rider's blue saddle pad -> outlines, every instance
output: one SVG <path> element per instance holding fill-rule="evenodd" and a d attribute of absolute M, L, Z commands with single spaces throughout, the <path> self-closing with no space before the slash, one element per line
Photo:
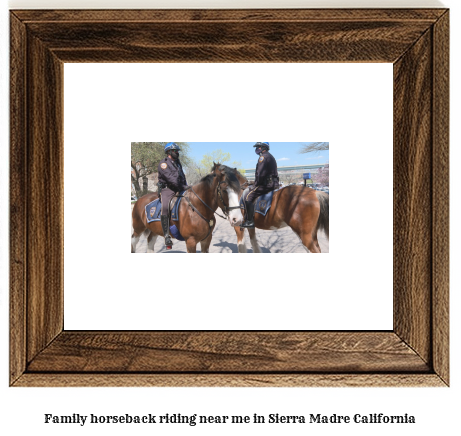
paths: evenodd
<path fill-rule="evenodd" d="M 160 199 L 157 199 L 152 202 L 146 205 L 145 208 L 146 214 L 146 218 L 148 223 L 158 221 L 160 221 L 161 211 L 161 204 Z M 180 194 L 181 195 L 174 204 L 171 213 L 171 220 L 175 221 L 179 221 L 179 206 L 182 199 L 182 195 L 183 195 L 185 191 Z"/>
<path fill-rule="evenodd" d="M 258 213 L 264 216 L 266 215 L 270 208 L 271 207 L 273 195 L 274 191 L 270 191 L 270 192 L 262 195 L 256 199 L 255 206 L 255 213 Z M 240 208 L 243 209 L 245 208 L 243 199 L 247 197 L 247 192 L 245 191 L 240 200 Z"/>
<path fill-rule="evenodd" d="M 156 221 L 160 221 L 161 209 L 161 203 L 159 199 L 157 199 L 152 202 L 148 204 L 145 206 L 146 218 L 148 223 Z"/>

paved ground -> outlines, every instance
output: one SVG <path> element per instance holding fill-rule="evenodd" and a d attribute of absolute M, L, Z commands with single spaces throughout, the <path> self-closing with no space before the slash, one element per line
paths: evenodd
<path fill-rule="evenodd" d="M 256 229 L 256 233 L 257 239 L 263 253 L 307 253 L 296 234 L 288 227 L 283 229 L 271 231 Z M 238 253 L 237 242 L 237 238 L 234 230 L 227 221 L 216 216 L 217 224 L 214 230 L 210 248 L 210 253 Z M 168 253 L 187 253 L 185 242 L 174 240 L 173 250 L 168 251 Z M 329 242 L 325 235 L 322 231 L 318 236 L 322 253 L 329 253 Z M 162 252 L 166 253 L 164 246 L 164 237 L 158 237 L 154 247 L 154 252 Z M 143 235 L 137 246 L 136 253 L 146 253 L 147 245 L 147 240 Z M 253 253 L 248 233 L 246 230 L 245 235 L 245 243 L 249 253 Z M 197 252 L 200 252 L 200 245 L 197 245 Z M 218 208 L 217 212 L 222 215 L 222 211 Z"/>

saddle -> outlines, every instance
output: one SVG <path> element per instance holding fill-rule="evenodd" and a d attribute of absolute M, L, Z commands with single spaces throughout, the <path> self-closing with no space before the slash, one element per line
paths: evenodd
<path fill-rule="evenodd" d="M 157 221 L 160 221 L 161 211 L 162 207 L 161 206 L 161 200 L 162 199 L 158 198 L 145 206 L 145 209 L 147 221 L 149 223 Z M 179 206 L 181 201 L 183 197 L 182 196 L 185 191 L 182 191 L 178 197 L 176 196 L 172 197 L 169 205 L 170 219 L 173 221 L 179 221 Z"/>
<path fill-rule="evenodd" d="M 258 213 L 264 216 L 266 215 L 270 208 L 272 203 L 273 193 L 276 191 L 271 191 L 258 197 L 255 202 L 255 213 Z M 244 191 L 239 203 L 241 209 L 245 209 L 244 200 L 247 196 L 250 191 L 249 187 L 244 190 Z"/>
<path fill-rule="evenodd" d="M 169 206 L 170 214 L 170 228 L 169 226 L 170 233 L 174 238 L 180 241 L 184 241 L 184 239 L 180 233 L 176 225 L 171 222 L 174 221 L 179 221 L 179 207 L 182 197 L 183 192 L 180 197 L 173 197 L 171 201 Z M 159 198 L 146 205 L 145 208 L 146 218 L 148 223 L 161 221 L 161 202 L 160 198 Z"/>

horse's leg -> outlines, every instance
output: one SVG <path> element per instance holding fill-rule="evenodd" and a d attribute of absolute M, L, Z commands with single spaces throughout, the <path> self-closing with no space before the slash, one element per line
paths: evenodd
<path fill-rule="evenodd" d="M 186 240 L 187 253 L 196 253 L 196 247 L 197 243 L 194 237 L 191 237 Z"/>
<path fill-rule="evenodd" d="M 210 231 L 210 235 L 204 240 L 200 242 L 201 248 L 201 253 L 209 253 L 209 249 L 211 242 L 212 238 L 212 234 Z"/>
<path fill-rule="evenodd" d="M 144 226 L 141 220 L 136 217 L 136 219 L 133 219 L 132 226 L 131 248 L 131 253 L 136 253 L 136 247 L 139 241 L 142 234 L 145 230 L 147 230 Z"/>
<path fill-rule="evenodd" d="M 316 245 L 313 237 L 311 233 L 302 233 L 300 237 L 302 243 L 307 252 L 314 253 L 321 253 L 320 246 L 319 248 L 318 241 Z"/>
<path fill-rule="evenodd" d="M 138 242 L 139 242 L 140 237 L 141 236 L 134 231 L 133 231 L 131 239 L 131 253 L 136 253 L 136 247 Z"/>
<path fill-rule="evenodd" d="M 241 253 L 247 253 L 247 249 L 245 243 L 245 239 L 244 230 L 243 230 L 239 227 L 234 227 L 237 237 L 238 252 Z"/>
<path fill-rule="evenodd" d="M 261 253 L 261 250 L 256 237 L 256 232 L 254 228 L 249 228 L 248 231 L 249 232 L 250 240 L 253 250 L 254 253 Z"/>
<path fill-rule="evenodd" d="M 134 207 L 132 211 L 132 226 L 131 249 L 131 253 L 136 253 L 136 247 L 139 241 L 142 234 L 147 231 L 145 224 L 143 221 L 142 216 L 138 202 L 137 202 Z"/>
<path fill-rule="evenodd" d="M 146 253 L 152 253 L 154 252 L 154 248 L 158 235 L 157 235 L 152 232 L 151 231 L 147 238 L 147 246 Z"/>
<path fill-rule="evenodd" d="M 319 220 L 321 209 L 319 201 L 316 197 L 313 202 L 310 193 L 305 192 L 308 194 L 298 202 L 293 212 L 287 221 L 287 223 L 299 238 L 305 250 L 309 253 L 321 253 L 320 247 L 318 242 L 317 235 Z"/>
<path fill-rule="evenodd" d="M 321 252 L 320 246 L 318 241 L 317 234 L 316 232 L 313 236 L 313 241 L 318 250 L 318 252 Z"/>

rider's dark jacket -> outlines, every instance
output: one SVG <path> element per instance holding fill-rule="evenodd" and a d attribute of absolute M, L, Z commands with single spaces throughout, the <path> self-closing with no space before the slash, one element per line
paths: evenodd
<path fill-rule="evenodd" d="M 257 163 L 255 174 L 255 186 L 264 186 L 268 191 L 273 190 L 278 188 L 279 184 L 278 177 L 277 164 L 275 158 L 266 150 L 261 153 Z"/>
<path fill-rule="evenodd" d="M 175 192 L 178 192 L 187 189 L 187 185 L 186 178 L 179 159 L 175 161 L 171 159 L 167 156 L 159 162 L 158 169 L 158 180 L 164 184 L 165 184 L 167 188 Z"/>
<path fill-rule="evenodd" d="M 279 185 L 277 166 L 275 158 L 267 151 L 263 151 L 260 155 L 256 168 L 254 184 L 249 187 L 249 191 L 245 199 L 247 201 L 253 202 L 260 196 L 274 190 L 278 189 Z"/>

